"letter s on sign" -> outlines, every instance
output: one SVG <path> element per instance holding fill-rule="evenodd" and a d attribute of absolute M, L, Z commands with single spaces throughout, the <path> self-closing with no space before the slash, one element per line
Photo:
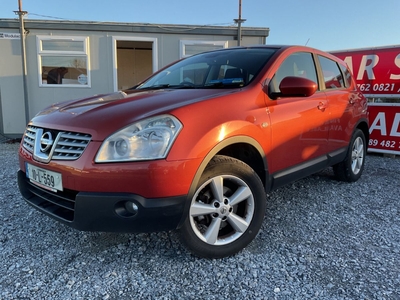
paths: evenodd
<path fill-rule="evenodd" d="M 394 62 L 396 66 L 400 68 L 400 52 L 396 57 Z M 390 77 L 390 79 L 395 80 L 400 80 L 400 74 L 391 74 Z"/>

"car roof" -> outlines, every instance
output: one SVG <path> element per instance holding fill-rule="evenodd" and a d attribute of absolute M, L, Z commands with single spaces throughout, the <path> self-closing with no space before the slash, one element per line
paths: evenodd
<path fill-rule="evenodd" d="M 268 45 L 261 44 L 257 45 L 239 46 L 238 46 L 220 49 L 208 51 L 202 53 L 216 52 L 223 51 L 221 52 L 228 51 L 233 51 L 243 49 L 258 49 L 262 48 L 267 49 L 274 49 L 281 53 L 287 51 L 285 50 L 301 51 L 305 51 L 324 55 L 332 58 L 333 59 L 338 60 L 338 58 L 324 51 L 314 48 L 306 46 L 296 45 L 279 45 L 281 44 L 274 45 L 276 44 Z"/>

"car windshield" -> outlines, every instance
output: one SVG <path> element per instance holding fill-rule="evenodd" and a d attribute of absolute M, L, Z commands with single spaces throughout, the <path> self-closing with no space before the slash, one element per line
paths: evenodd
<path fill-rule="evenodd" d="M 276 49 L 264 48 L 244 48 L 228 49 L 217 51 L 203 53 L 187 58 L 176 63 L 151 77 L 145 82 L 137 87 L 137 89 L 178 88 L 212 88 L 241 87 L 245 86 L 251 82 L 260 71 L 272 55 L 275 53 Z"/>

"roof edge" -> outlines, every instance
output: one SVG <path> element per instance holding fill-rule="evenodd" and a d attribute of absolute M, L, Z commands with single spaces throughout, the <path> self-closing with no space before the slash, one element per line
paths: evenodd
<path fill-rule="evenodd" d="M 41 29 L 64 30 L 100 31 L 133 32 L 161 33 L 168 34 L 172 34 L 187 33 L 209 35 L 207 34 L 218 35 L 237 35 L 237 26 L 223 26 L 201 25 L 169 24 L 135 23 L 109 22 L 88 21 L 46 20 L 37 20 L 25 19 L 24 22 L 26 29 Z M 242 35 L 245 36 L 259 36 L 268 37 L 270 29 L 266 27 L 241 27 Z M 19 19 L 0 19 L 0 28 L 8 28 L 19 29 Z"/>

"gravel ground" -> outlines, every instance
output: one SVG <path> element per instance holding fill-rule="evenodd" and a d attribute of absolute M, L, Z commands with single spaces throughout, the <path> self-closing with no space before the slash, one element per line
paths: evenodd
<path fill-rule="evenodd" d="M 193 256 L 181 246 L 177 233 L 171 232 L 148 234 L 120 234 L 80 232 L 65 226 L 41 214 L 26 204 L 19 193 L 16 181 L 18 144 L 1 144 L 0 145 L 0 177 L 1 183 L 0 202 L 0 299 L 278 299 L 400 299 L 400 159 L 368 154 L 365 172 L 360 180 L 352 185 L 332 180 L 333 173 L 330 169 L 274 191 L 268 195 L 268 206 L 263 226 L 257 238 L 244 250 L 233 257 L 217 260 L 200 259 Z"/>

